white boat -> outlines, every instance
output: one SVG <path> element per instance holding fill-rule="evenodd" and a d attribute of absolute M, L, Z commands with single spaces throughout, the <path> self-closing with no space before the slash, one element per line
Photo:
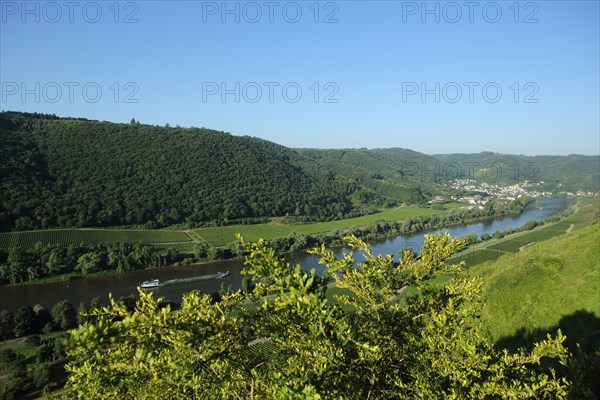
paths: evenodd
<path fill-rule="evenodd" d="M 217 279 L 221 279 L 228 276 L 230 274 L 229 271 L 225 271 L 227 272 L 218 272 L 216 276 Z"/>
<path fill-rule="evenodd" d="M 161 285 L 160 280 L 158 279 L 152 279 L 154 280 L 146 281 L 142 282 L 140 286 L 144 289 L 160 287 Z"/>

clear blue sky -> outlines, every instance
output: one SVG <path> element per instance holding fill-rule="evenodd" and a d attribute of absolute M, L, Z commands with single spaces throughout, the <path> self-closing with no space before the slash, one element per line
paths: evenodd
<path fill-rule="evenodd" d="M 291 147 L 403 147 L 430 154 L 436 153 L 489 151 L 525 154 L 599 154 L 599 95 L 599 1 L 575 1 L 500 2 L 432 2 L 420 2 L 386 1 L 212 2 L 192 1 L 72 2 L 0 1 L 0 108 L 129 123 L 132 117 L 144 123 L 205 127 L 264 138 Z"/>

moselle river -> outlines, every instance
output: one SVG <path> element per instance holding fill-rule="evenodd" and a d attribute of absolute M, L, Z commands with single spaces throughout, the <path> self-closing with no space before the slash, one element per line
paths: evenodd
<path fill-rule="evenodd" d="M 47 307 L 67 298 L 76 307 L 82 301 L 87 303 L 95 297 L 99 297 L 103 303 L 107 303 L 109 292 L 116 298 L 136 293 L 138 285 L 144 280 L 157 279 L 163 281 L 196 277 L 230 271 L 226 278 L 187 282 L 151 289 L 157 295 L 173 301 L 180 301 L 183 293 L 194 290 L 210 293 L 219 291 L 223 284 L 236 289 L 241 287 L 243 260 L 226 260 L 196 265 L 132 271 L 127 273 L 88 278 L 65 282 L 4 286 L 0 287 L 0 309 L 15 310 L 22 306 L 40 304 Z M 548 198 L 537 200 L 527 206 L 524 212 L 519 215 L 481 222 L 454 226 L 443 229 L 437 229 L 406 236 L 399 236 L 392 239 L 380 240 L 371 242 L 375 254 L 397 254 L 403 247 L 408 246 L 418 251 L 424 240 L 424 234 L 447 230 L 453 236 L 463 236 L 473 232 L 479 235 L 486 233 L 492 234 L 498 230 L 502 231 L 510 227 L 517 228 L 530 220 L 542 221 L 547 216 L 559 213 L 567 207 L 569 199 L 565 198 Z M 320 274 L 324 267 L 317 263 L 317 257 L 303 252 L 297 252 L 286 255 L 291 263 L 298 263 L 307 268 L 316 268 Z M 339 253 L 347 249 L 339 248 L 335 250 Z"/>

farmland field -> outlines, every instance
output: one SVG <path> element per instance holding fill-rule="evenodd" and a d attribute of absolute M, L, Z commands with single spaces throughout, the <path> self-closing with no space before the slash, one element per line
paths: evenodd
<path fill-rule="evenodd" d="M 488 249 L 509 252 L 518 252 L 520 247 L 530 243 L 533 243 L 546 240 L 563 234 L 566 232 L 566 229 L 562 230 L 545 229 L 541 229 L 530 232 L 524 235 L 519 236 L 512 239 L 508 240 L 489 246 Z"/>
<path fill-rule="evenodd" d="M 193 231 L 194 236 L 212 244 L 221 245 L 236 241 L 235 234 L 240 233 L 246 240 L 255 241 L 261 238 L 267 239 L 284 237 L 293 232 L 305 234 L 311 234 L 332 231 L 336 229 L 345 229 L 355 226 L 362 226 L 379 220 L 392 221 L 396 221 L 422 215 L 428 215 L 444 213 L 448 211 L 437 210 L 415 207 L 401 207 L 383 211 L 378 213 L 354 218 L 335 221 L 306 224 L 292 225 L 278 225 L 270 223 L 253 225 L 238 225 L 219 227 L 198 229 Z"/>
<path fill-rule="evenodd" d="M 151 243 L 160 248 L 172 247 L 182 251 L 191 251 L 195 242 L 207 242 L 214 245 L 223 245 L 236 240 L 234 235 L 239 232 L 247 239 L 253 241 L 263 238 L 276 238 L 286 236 L 292 232 L 310 234 L 363 225 L 379 220 L 393 221 L 410 218 L 414 216 L 444 213 L 444 211 L 409 206 L 392 209 L 365 216 L 337 221 L 297 225 L 278 225 L 274 223 L 251 225 L 239 225 L 199 229 L 188 232 L 172 230 L 84 229 L 66 229 L 0 233 L 0 250 L 8 251 L 13 248 L 29 248 L 34 247 L 36 243 L 69 245 L 73 244 L 98 245 L 118 242 L 137 243 Z M 458 204 L 447 204 L 449 209 L 456 208 Z"/>
<path fill-rule="evenodd" d="M 182 231 L 156 230 L 116 230 L 94 229 L 65 229 L 61 230 L 31 231 L 23 232 L 0 233 L 0 249 L 5 251 L 15 247 L 29 248 L 34 247 L 37 242 L 48 244 L 78 245 L 82 243 L 86 245 L 95 245 L 119 242 L 136 243 L 160 243 L 181 242 L 190 241 L 190 237 Z"/>

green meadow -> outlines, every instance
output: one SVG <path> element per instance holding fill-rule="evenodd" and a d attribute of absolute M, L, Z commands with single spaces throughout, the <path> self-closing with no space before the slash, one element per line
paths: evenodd
<path fill-rule="evenodd" d="M 360 217 L 341 220 L 306 224 L 288 225 L 270 223 L 251 225 L 238 225 L 219 227 L 198 229 L 193 231 L 192 236 L 200 238 L 202 240 L 215 245 L 223 245 L 232 242 L 236 240 L 235 233 L 239 233 L 247 240 L 252 241 L 256 241 L 261 238 L 270 239 L 284 237 L 293 232 L 304 234 L 312 234 L 332 231 L 338 229 L 346 229 L 355 226 L 364 226 L 379 220 L 390 221 L 396 221 L 422 215 L 438 214 L 448 212 L 444 211 L 411 206 L 389 209 L 381 212 Z M 449 208 L 455 208 L 451 204 Z"/>
<path fill-rule="evenodd" d="M 379 220 L 396 221 L 422 215 L 440 214 L 448 211 L 443 211 L 412 206 L 406 206 L 382 211 L 374 214 L 348 219 L 327 222 L 292 225 L 287 225 L 275 222 L 252 225 L 237 225 L 198 229 L 189 231 L 177 230 L 141 230 L 119 229 L 63 229 L 0 233 L 0 250 L 7 251 L 14 248 L 32 248 L 39 242 L 46 244 L 81 245 L 99 245 L 119 242 L 134 243 L 151 243 L 160 248 L 173 247 L 180 251 L 192 251 L 194 243 L 206 242 L 212 245 L 224 245 L 236 240 L 235 233 L 241 233 L 246 239 L 255 241 L 261 238 L 269 239 L 287 236 L 292 232 L 311 234 L 349 228 L 353 226 L 362 226 Z M 453 209 L 461 205 L 457 203 L 447 204 L 448 209 Z"/>

